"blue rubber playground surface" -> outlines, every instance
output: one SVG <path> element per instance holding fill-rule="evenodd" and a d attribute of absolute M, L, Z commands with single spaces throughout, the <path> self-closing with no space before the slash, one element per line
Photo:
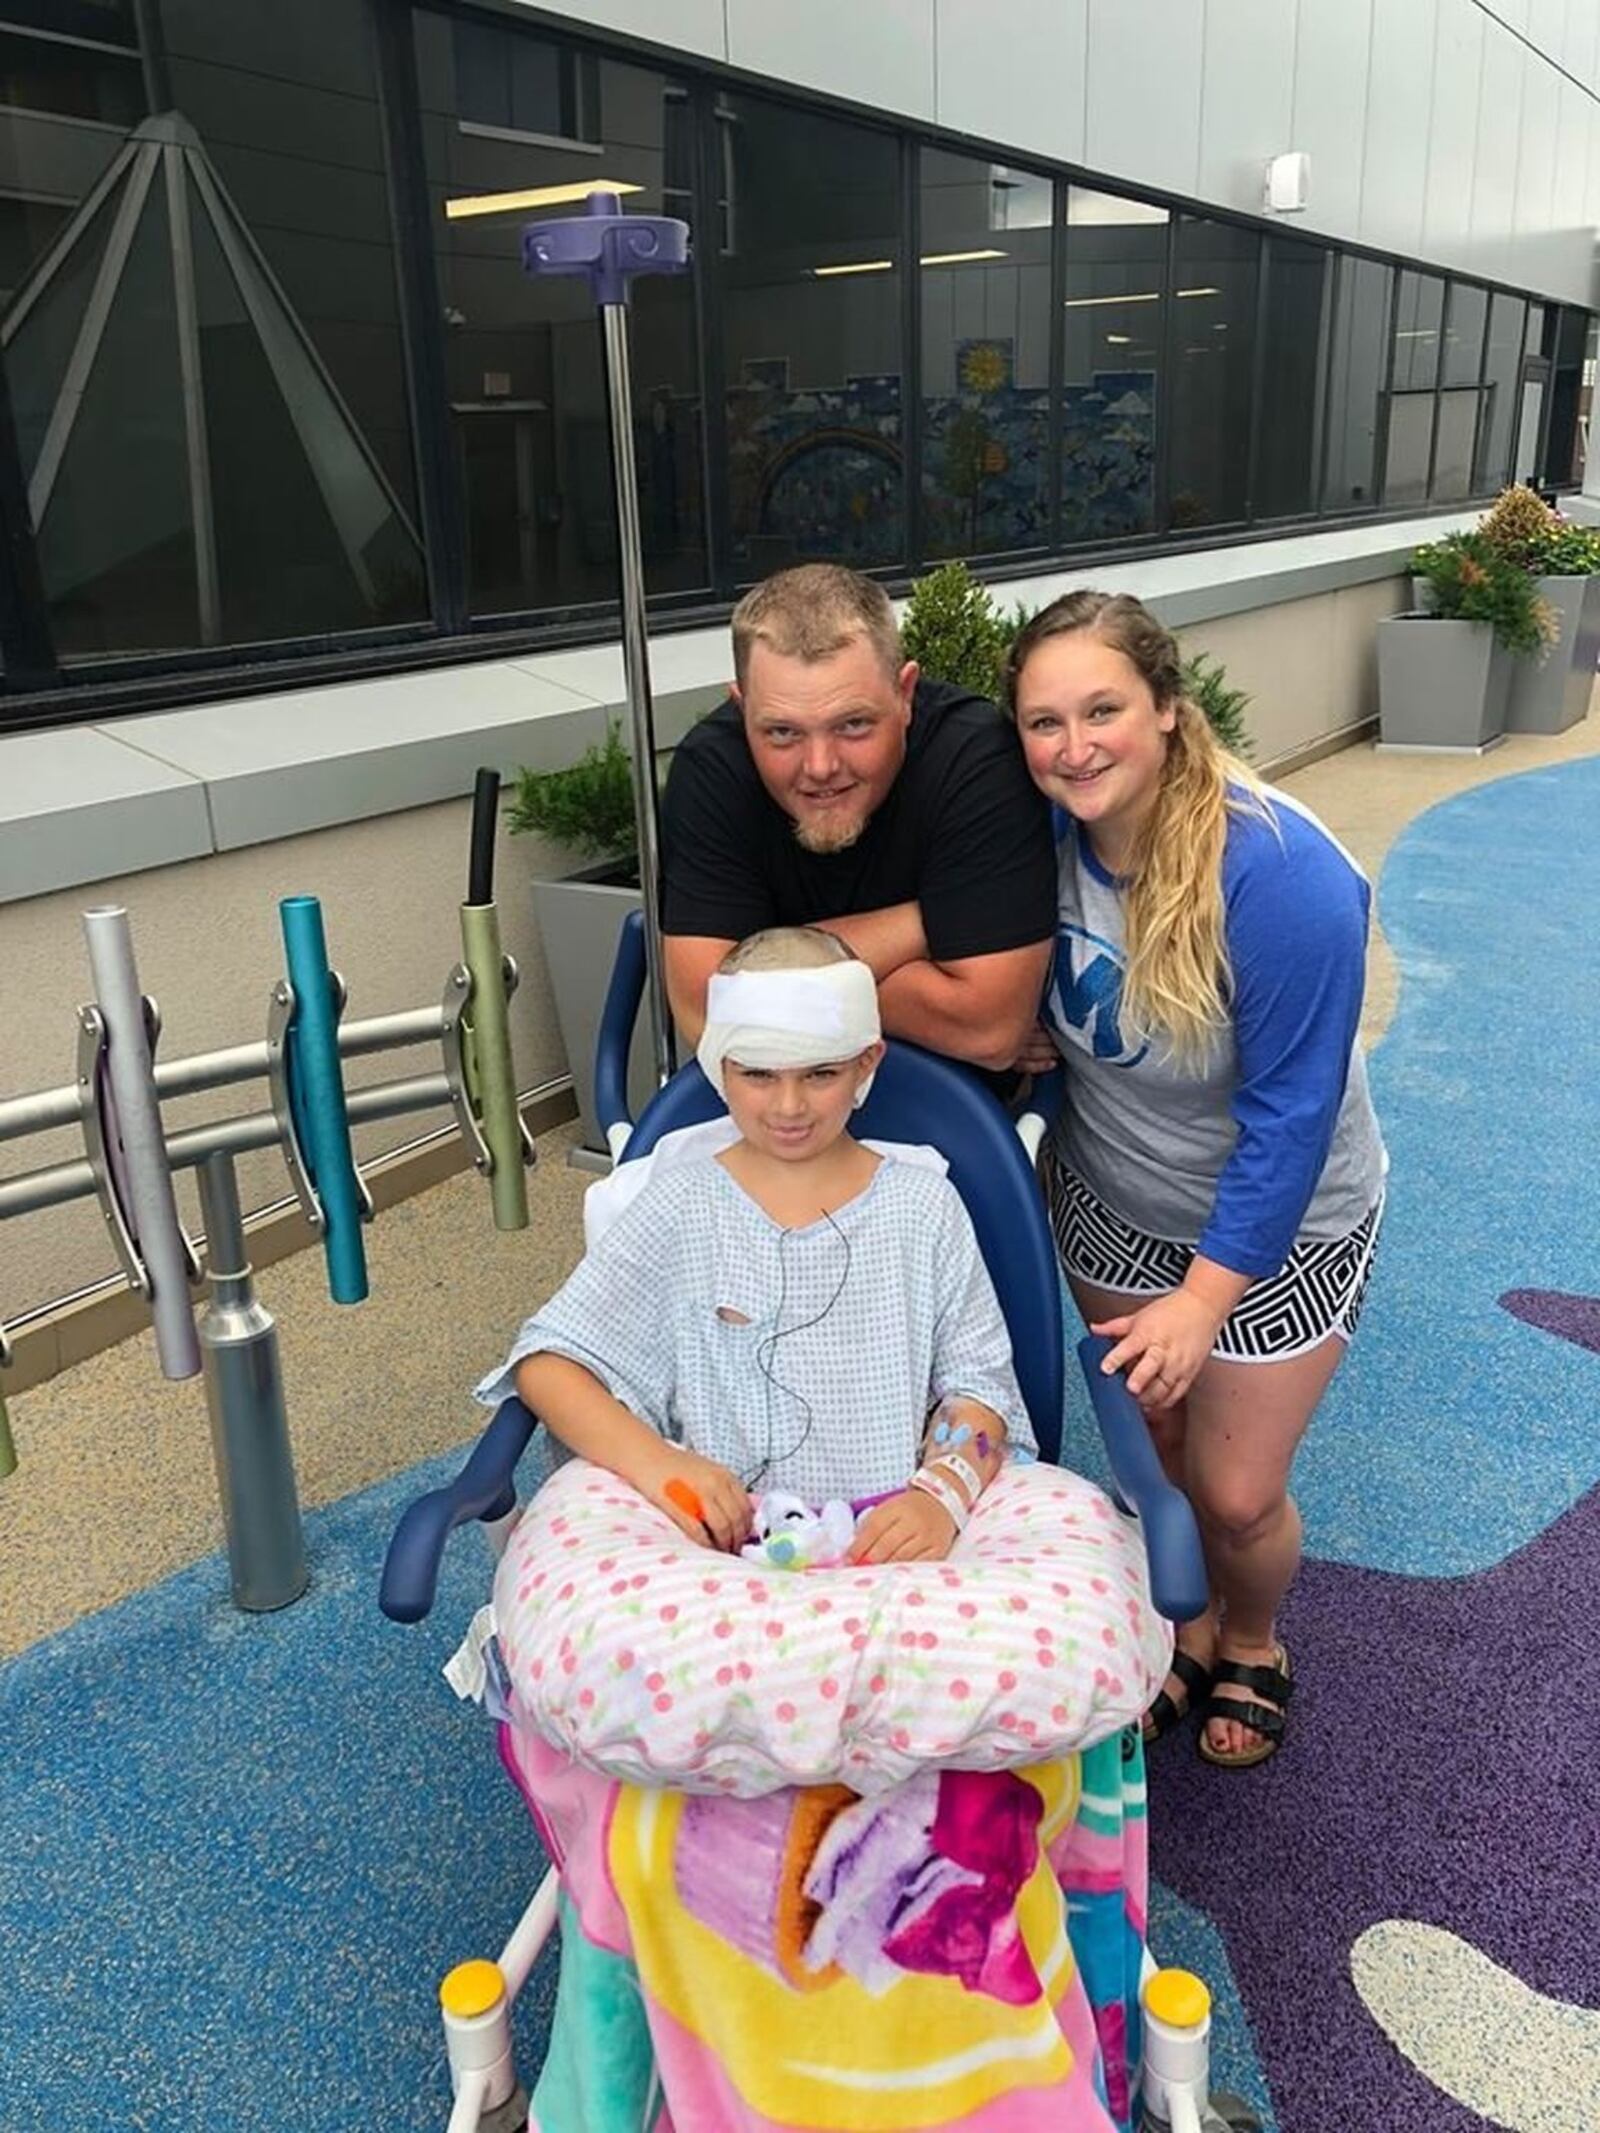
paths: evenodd
<path fill-rule="evenodd" d="M 1214 2075 L 1253 2096 L 1287 2133 L 1451 2133 L 1496 2122 L 1447 2095 L 1394 2046 L 1350 1984 L 1350 1946 L 1374 1922 L 1418 1918 L 1445 1927 L 1552 2002 L 1600 2009 L 1600 1904 L 1592 1863 L 1600 1686 L 1589 1623 L 1600 1574 L 1600 1355 L 1583 1336 L 1600 1282 L 1600 760 L 1505 779 L 1439 805 L 1396 843 L 1381 882 L 1382 919 L 1403 971 L 1399 1011 L 1371 1066 L 1394 1170 L 1379 1259 L 1362 1331 L 1309 1440 L 1298 1472 L 1311 1558 L 1284 1619 L 1300 1682 L 1288 1754 L 1247 1780 L 1205 1771 L 1180 1733 L 1152 1756 L 1153 1940 L 1161 1957 L 1200 1969 L 1218 1996 Z M 497 1765 L 489 1723 L 453 1698 L 438 1671 L 488 1587 L 488 1552 L 476 1534 L 457 1538 L 432 1619 L 403 1630 L 376 1612 L 378 1569 L 397 1511 L 454 1463 L 439 1460 L 310 1517 L 311 1593 L 279 1616 L 239 1616 L 216 1558 L 40 1644 L 0 1669 L 0 2130 L 92 2125 L 100 2133 L 347 2133 L 351 2126 L 442 2128 L 449 2104 L 433 1992 L 451 1961 L 497 1949 L 543 1869 L 528 1816 Z M 554 1977 L 548 1954 L 518 2012 L 523 2066 L 536 2066 Z M 1098 1471 L 1075 1387 L 1066 1455 Z"/>

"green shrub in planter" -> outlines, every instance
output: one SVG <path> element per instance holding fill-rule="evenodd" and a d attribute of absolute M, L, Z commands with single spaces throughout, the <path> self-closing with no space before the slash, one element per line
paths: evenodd
<path fill-rule="evenodd" d="M 1483 622 L 1492 628 L 1497 642 L 1508 650 L 1523 654 L 1542 654 L 1557 634 L 1558 622 L 1548 602 L 1539 595 L 1533 577 L 1482 531 L 1455 533 L 1418 548 L 1410 558 L 1409 571 L 1428 586 L 1433 604 L 1430 612 L 1438 619 Z"/>
<path fill-rule="evenodd" d="M 631 757 L 622 739 L 620 724 L 610 723 L 604 742 L 594 745 L 569 768 L 545 772 L 519 768 L 506 812 L 508 827 L 513 834 L 540 833 L 590 858 L 636 864 L 637 838 L 632 789 Z"/>
<path fill-rule="evenodd" d="M 901 620 L 901 636 L 906 658 L 917 662 L 925 676 L 967 689 L 998 702 L 1003 692 L 1005 664 L 1011 643 L 1027 612 L 1019 607 L 1010 620 L 1002 616 L 986 586 L 974 578 L 964 563 L 952 560 L 915 582 Z"/>

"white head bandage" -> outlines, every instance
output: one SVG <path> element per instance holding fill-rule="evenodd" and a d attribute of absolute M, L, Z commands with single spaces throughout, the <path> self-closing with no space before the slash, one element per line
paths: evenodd
<path fill-rule="evenodd" d="M 723 1066 L 728 1058 L 743 1066 L 777 1069 L 807 1067 L 853 1059 L 878 1041 L 881 1033 L 875 980 L 867 964 L 855 960 L 814 968 L 777 971 L 743 971 L 713 975 L 708 988 L 707 1021 L 696 1053 L 703 1072 L 721 1096 L 725 1094 Z M 872 1077 L 866 1076 L 856 1102 L 864 1102 Z"/>

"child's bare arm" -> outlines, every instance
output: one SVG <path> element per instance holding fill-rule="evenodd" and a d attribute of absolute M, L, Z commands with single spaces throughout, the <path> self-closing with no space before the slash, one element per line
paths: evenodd
<path fill-rule="evenodd" d="M 519 1397 L 564 1445 L 578 1456 L 614 1472 L 669 1515 L 688 1537 L 728 1551 L 740 1545 L 751 1529 L 749 1496 L 733 1474 L 718 1464 L 670 1443 L 618 1401 L 592 1372 L 566 1356 L 543 1351 L 521 1361 L 513 1375 Z M 691 1500 L 698 1499 L 704 1517 L 695 1517 L 667 1489 L 672 1481 L 687 1485 Z"/>
<path fill-rule="evenodd" d="M 982 1403 L 957 1396 L 943 1400 L 930 1417 L 921 1452 L 920 1480 L 872 1510 L 859 1526 L 849 1560 L 860 1563 L 944 1559 L 978 1499 L 1004 1462 L 1006 1437 L 1005 1421 Z"/>

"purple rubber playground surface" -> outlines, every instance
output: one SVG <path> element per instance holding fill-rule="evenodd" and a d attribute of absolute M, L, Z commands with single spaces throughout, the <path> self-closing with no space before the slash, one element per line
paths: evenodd
<path fill-rule="evenodd" d="M 1150 1751 L 1152 1872 L 1220 1929 L 1283 2133 L 1477 2133 L 1488 2122 L 1445 2097 L 1386 2040 L 1351 1984 L 1349 1949 L 1365 1928 L 1387 1918 L 1417 1919 L 1448 1928 L 1545 1995 L 1600 2008 L 1600 1663 L 1594 1628 L 1600 1560 L 1600 1491 L 1593 1491 L 1537 1540 L 1495 1568 L 1463 1579 L 1418 1579 L 1308 1561 L 1282 1615 L 1296 1676 L 1289 1745 L 1273 1762 L 1249 1774 L 1215 1771 L 1196 1756 L 1191 1726 Z"/>

